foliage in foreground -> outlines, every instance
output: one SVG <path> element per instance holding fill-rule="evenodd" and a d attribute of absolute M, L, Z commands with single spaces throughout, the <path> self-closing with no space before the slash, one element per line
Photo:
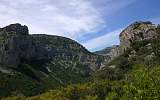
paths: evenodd
<path fill-rule="evenodd" d="M 115 81 L 109 81 L 105 80 L 101 81 L 93 82 L 86 83 L 84 84 L 70 85 L 65 88 L 64 88 L 57 90 L 53 90 L 37 96 L 31 97 L 9 97 L 2 100 L 106 100 L 104 99 L 111 100 L 128 100 L 128 98 L 135 100 L 156 100 L 159 98 L 160 98 L 160 66 L 150 66 L 150 67 L 143 65 L 137 65 L 128 73 L 130 74 L 126 75 L 126 79 L 122 81 L 123 80 Z"/>

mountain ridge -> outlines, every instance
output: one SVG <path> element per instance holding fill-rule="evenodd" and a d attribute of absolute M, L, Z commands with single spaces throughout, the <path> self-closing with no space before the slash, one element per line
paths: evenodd
<path fill-rule="evenodd" d="M 43 59 L 43 57 L 46 59 L 52 59 L 58 51 L 62 53 L 65 52 L 66 54 L 65 49 L 69 51 L 68 52 L 70 52 L 70 50 L 78 54 L 78 51 L 80 54 L 84 53 L 93 55 L 95 55 L 91 53 L 81 45 L 75 41 L 65 37 L 48 35 L 36 34 L 29 35 L 27 26 L 22 26 L 19 24 L 12 24 L 6 27 L 2 28 L 0 33 L 1 37 L 8 39 L 7 42 L 5 41 L 2 42 L 6 42 L 6 44 L 4 43 L 2 43 L 2 45 L 5 44 L 6 47 L 4 48 L 10 50 L 11 48 L 11 51 L 7 51 L 10 52 L 14 52 L 14 54 L 12 53 L 14 56 L 14 58 L 17 60 L 12 59 L 12 57 L 8 57 L 9 59 L 2 60 L 6 57 L 1 58 L 1 63 L 7 66 L 8 66 L 7 64 L 17 63 L 20 61 L 18 57 L 17 58 L 15 57 L 19 54 L 16 52 L 16 50 L 21 50 L 18 52 L 23 53 L 18 55 L 22 58 L 25 57 L 29 59 L 30 58 L 38 58 Z M 16 47 L 8 48 L 11 47 L 10 44 L 11 45 Z M 17 64 L 13 64 L 13 66 L 17 66 Z M 54 53 L 53 55 L 52 50 L 52 48 Z M 61 50 L 56 50 L 57 48 Z M 2 36 L 2 35 L 6 35 L 7 36 Z M 38 47 L 40 49 L 37 49 Z M 12 50 L 13 48 L 15 50 Z M 21 55 L 24 56 L 22 57 L 21 56 Z M 15 44 L 13 43 L 16 42 Z M 67 42 L 66 44 L 64 43 Z M 23 46 L 25 45 L 26 47 Z M 81 59 L 80 57 L 79 60 Z M 5 51 L 4 49 L 3 51 Z M 9 54 L 8 56 L 10 56 Z M 9 60 L 11 59 L 11 61 Z M 5 62 L 6 60 L 6 64 Z M 37 48 L 36 47 L 37 45 Z M 25 55 L 26 54 L 28 55 Z M 39 55 L 40 54 L 42 55 Z M 13 60 L 15 61 L 12 61 Z"/>
<path fill-rule="evenodd" d="M 46 35 L 42 34 L 35 34 L 29 35 L 29 31 L 27 26 L 19 24 L 12 24 L 0 29 L 0 70 L 1 80 L 5 80 L 5 85 L 0 86 L 0 93 L 4 91 L 3 95 L 13 94 L 34 95 L 46 90 L 55 88 L 69 84 L 83 82 L 89 77 L 91 73 L 98 69 L 106 63 L 109 59 L 111 58 L 97 55 L 90 52 L 77 42 L 68 38 L 63 37 L 59 36 Z M 32 89 L 33 87 L 33 91 L 27 91 Z"/>
<path fill-rule="evenodd" d="M 32 35 L 26 34 L 26 30 L 23 34 L 20 34 L 22 28 L 15 28 L 17 24 L 13 24 L 9 28 L 9 33 L 7 29 L 0 29 L 0 35 L 1 39 L 0 46 L 0 60 L 1 64 L 0 69 L 0 81 L 0 90 L 0 98 L 5 96 L 14 95 L 22 95 L 22 98 L 27 98 L 23 96 L 33 96 L 44 92 L 49 90 L 54 89 L 53 91 L 39 95 L 32 98 L 43 100 L 49 98 L 54 98 L 60 100 L 63 98 L 65 100 L 69 99 L 80 100 L 78 99 L 86 100 L 90 100 L 86 98 L 92 98 L 94 100 L 103 100 L 107 94 L 106 98 L 114 96 L 120 98 L 124 95 L 126 95 L 122 93 L 132 93 L 130 90 L 126 91 L 124 87 L 129 86 L 130 78 L 128 82 L 128 77 L 134 75 L 135 68 L 140 69 L 135 66 L 140 66 L 140 68 L 148 68 L 144 66 L 154 66 L 159 65 L 159 48 L 159 31 L 160 27 L 149 22 L 135 22 L 122 31 L 120 35 L 120 45 L 116 45 L 105 50 L 99 52 L 93 53 L 90 52 L 82 46 L 73 40 L 57 36 L 43 35 Z M 8 66 L 8 61 L 10 61 L 14 63 L 9 63 L 13 66 Z M 136 80 L 137 77 L 133 77 L 133 81 Z M 77 85 L 72 85 L 72 84 L 80 83 Z M 112 93 L 117 94 L 112 96 Z M 23 29 L 28 30 L 26 28 Z M 157 78 L 154 79 L 158 80 Z"/>

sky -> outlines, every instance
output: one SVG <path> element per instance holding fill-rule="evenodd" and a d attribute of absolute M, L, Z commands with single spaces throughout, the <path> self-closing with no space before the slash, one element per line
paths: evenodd
<path fill-rule="evenodd" d="M 119 35 L 122 30 L 130 24 L 136 21 L 151 21 L 156 24 L 160 24 L 160 11 L 159 13 L 160 8 L 159 3 L 160 5 L 160 0 L 0 0 L 0 28 L 10 24 L 15 23 L 20 23 L 23 25 L 28 25 L 30 34 L 45 34 L 63 36 L 70 38 L 78 42 L 91 51 L 96 51 L 110 46 L 119 44 Z"/>

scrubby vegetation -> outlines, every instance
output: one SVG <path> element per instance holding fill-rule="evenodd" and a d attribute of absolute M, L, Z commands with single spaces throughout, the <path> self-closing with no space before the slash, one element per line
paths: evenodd
<path fill-rule="evenodd" d="M 13 69 L 19 71 L 17 72 L 12 74 L 14 75 L 10 75 L 3 73 L 0 72 L 0 98 L 11 95 L 20 95 L 31 96 L 36 95 L 51 89 L 56 89 L 60 87 L 64 87 L 69 84 L 73 84 L 86 82 L 87 80 L 88 75 L 84 72 L 80 74 L 79 72 L 76 71 L 84 70 L 86 70 L 79 66 L 82 64 L 80 64 L 76 66 L 82 69 L 75 68 L 77 69 L 75 70 L 71 69 L 71 67 L 68 68 L 64 68 L 64 65 L 61 65 L 66 63 L 64 62 L 56 61 L 58 62 L 54 64 L 48 63 L 48 65 L 47 65 L 49 70 L 52 70 L 52 72 L 48 72 L 46 68 L 45 70 L 42 63 L 42 61 L 38 63 L 37 62 L 38 61 L 32 62 L 31 62 L 27 64 L 25 63 L 21 63 L 23 64 L 19 65 L 18 69 Z M 37 67 L 33 65 L 38 65 Z M 67 67 L 67 65 L 65 66 L 66 67 Z"/>

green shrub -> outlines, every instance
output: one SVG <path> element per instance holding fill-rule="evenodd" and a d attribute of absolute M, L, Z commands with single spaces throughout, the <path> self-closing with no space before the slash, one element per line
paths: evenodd
<path fill-rule="evenodd" d="M 159 92 L 160 94 L 160 66 L 155 66 L 151 68 L 152 67 L 147 67 L 143 65 L 138 65 L 134 67 L 131 72 L 127 77 L 126 85 L 122 86 L 124 87 L 124 91 L 125 91 L 122 97 L 120 98 L 127 98 L 141 100 L 139 99 L 147 100 L 156 99 L 160 98 Z"/>

